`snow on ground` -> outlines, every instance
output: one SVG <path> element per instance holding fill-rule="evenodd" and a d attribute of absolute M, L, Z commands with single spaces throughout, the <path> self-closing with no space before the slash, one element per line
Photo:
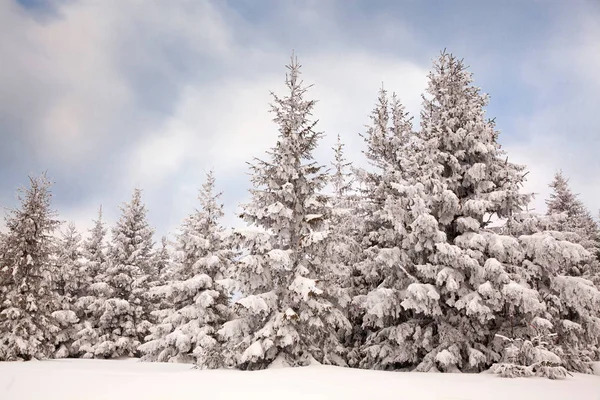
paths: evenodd
<path fill-rule="evenodd" d="M 577 374 L 567 380 L 555 381 L 539 378 L 504 379 L 488 373 L 478 374 L 404 373 L 360 370 L 323 366 L 314 366 L 303 368 L 288 368 L 249 372 L 220 370 L 214 371 L 195 370 L 184 364 L 144 363 L 134 360 L 58 360 L 23 362 L 0 362 L 0 400 L 101 399 L 119 400 L 148 399 L 182 399 L 201 398 L 213 400 L 250 400 L 254 399 L 303 400 L 336 399 L 351 400 L 355 399 L 366 400 L 422 400 L 429 399 L 452 400 L 515 400 L 524 399 L 531 400 L 600 399 L 600 376 Z"/>

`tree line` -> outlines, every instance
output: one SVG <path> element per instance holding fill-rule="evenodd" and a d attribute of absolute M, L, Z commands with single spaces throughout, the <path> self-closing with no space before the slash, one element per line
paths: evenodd
<path fill-rule="evenodd" d="M 559 379 L 571 371 L 591 372 L 591 362 L 600 356 L 599 226 L 560 172 L 556 174 L 544 216 L 527 210 L 533 195 L 522 191 L 527 169 L 510 161 L 499 143 L 495 122 L 484 115 L 489 98 L 476 87 L 463 61 L 444 51 L 434 62 L 423 98 L 418 130 L 398 96 L 381 89 L 363 136 L 368 167 L 358 168 L 345 158 L 343 143 L 338 135 L 331 169 L 315 161 L 312 155 L 323 135 L 312 115 L 316 100 L 310 99 L 297 61 L 293 56 L 286 74 L 284 96 L 273 95 L 272 112 L 280 135 L 265 158 L 251 161 L 251 196 L 239 215 L 250 228 L 229 230 L 220 224 L 224 209 L 211 171 L 198 194 L 199 207 L 186 217 L 173 240 L 162 239 L 156 247 L 140 189 L 135 190 L 108 238 L 101 207 L 93 227 L 84 239 L 72 223 L 57 236 L 61 223 L 51 204 L 51 184 L 45 175 L 30 178 L 30 186 L 18 192 L 21 205 L 6 215 L 6 232 L 0 233 L 0 361 L 74 357 L 91 358 L 141 357 L 145 361 L 193 363 L 201 368 L 263 369 L 273 365 L 301 366 L 318 363 L 369 369 L 478 372 L 489 368 L 503 376 L 541 375 Z"/>

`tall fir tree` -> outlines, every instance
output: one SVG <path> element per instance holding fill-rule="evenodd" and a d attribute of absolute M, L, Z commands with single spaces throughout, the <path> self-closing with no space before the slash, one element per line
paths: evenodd
<path fill-rule="evenodd" d="M 150 325 L 149 319 L 152 309 L 147 293 L 151 267 L 150 261 L 153 244 L 152 240 L 153 232 L 146 219 L 146 208 L 142 201 L 140 189 L 135 189 L 131 201 L 121 207 L 122 214 L 112 232 L 112 238 L 106 266 L 97 276 L 96 282 L 91 285 L 93 295 L 87 307 L 87 313 L 93 321 L 97 321 L 97 326 L 87 325 L 79 332 L 76 344 L 83 352 L 83 357 L 112 358 L 137 355 L 139 346 L 148 332 Z"/>
<path fill-rule="evenodd" d="M 251 201 L 243 206 L 242 218 L 254 228 L 254 232 L 237 232 L 245 254 L 236 265 L 235 274 L 243 297 L 235 302 L 236 317 L 219 332 L 229 340 L 234 351 L 234 361 L 241 369 L 256 369 L 265 368 L 275 362 L 289 366 L 307 365 L 314 359 L 322 363 L 343 364 L 343 350 L 338 338 L 338 329 L 348 327 L 348 321 L 324 289 L 328 282 L 320 280 L 329 274 L 329 264 L 322 257 L 329 231 L 326 198 L 318 192 L 326 185 L 327 176 L 323 168 L 314 161 L 312 154 L 322 134 L 315 130 L 316 122 L 309 120 L 316 101 L 304 99 L 307 91 L 300 78 L 300 66 L 293 56 L 286 77 L 287 94 L 284 98 L 273 94 L 272 110 L 275 115 L 274 122 L 280 127 L 277 145 L 269 152 L 270 161 L 257 160 L 251 167 L 253 188 L 251 192 Z"/>
<path fill-rule="evenodd" d="M 344 153 L 345 146 L 338 134 L 336 143 L 332 149 L 334 153 L 334 160 L 332 164 L 332 173 L 330 177 L 330 182 L 333 192 L 329 200 L 331 230 L 329 235 L 327 259 L 332 263 L 331 278 L 337 282 L 332 288 L 342 289 L 346 292 L 350 284 L 349 280 L 352 266 L 356 260 L 356 255 L 358 251 L 357 232 L 362 221 L 355 215 L 358 199 L 353 187 L 355 178 L 352 168 L 352 163 L 347 160 Z M 338 292 L 334 295 L 344 303 L 349 302 L 348 293 Z"/>
<path fill-rule="evenodd" d="M 419 250 L 411 255 L 417 280 L 409 285 L 402 306 L 422 321 L 417 326 L 426 332 L 423 349 L 427 352 L 418 366 L 418 370 L 441 369 L 481 370 L 497 359 L 499 354 L 492 344 L 497 333 L 526 327 L 544 309 L 537 293 L 523 278 L 524 266 L 520 263 L 517 238 L 498 235 L 486 228 L 492 216 L 507 218 L 520 211 L 531 197 L 520 192 L 524 176 L 524 167 L 509 163 L 498 142 L 494 122 L 484 118 L 488 97 L 472 84 L 472 76 L 461 60 L 443 51 L 430 74 L 428 86 L 424 97 L 419 136 L 425 153 L 434 163 L 419 175 L 426 192 L 426 213 L 420 215 L 408 226 L 406 244 Z"/>
<path fill-rule="evenodd" d="M 364 138 L 367 147 L 365 154 L 372 168 L 358 170 L 362 185 L 360 206 L 356 212 L 363 224 L 360 245 L 361 253 L 353 271 L 352 284 L 353 306 L 351 310 L 351 319 L 355 326 L 350 346 L 349 362 L 353 365 L 369 368 L 381 367 L 376 354 L 384 351 L 373 351 L 381 346 L 396 346 L 387 339 L 371 333 L 383 328 L 382 320 L 386 320 L 387 325 L 401 317 L 397 309 L 401 293 L 405 288 L 406 272 L 397 267 L 397 259 L 401 254 L 401 233 L 396 216 L 384 207 L 390 198 L 398 195 L 391 184 L 402 179 L 408 166 L 408 145 L 413 135 L 411 120 L 397 96 L 393 94 L 390 101 L 386 90 L 382 88 L 379 92 L 377 103 L 371 115 L 371 123 Z"/>
<path fill-rule="evenodd" d="M 328 295 L 336 299 L 336 303 L 350 321 L 351 309 L 351 278 L 353 267 L 358 260 L 361 219 L 356 212 L 358 208 L 358 197 L 353 186 L 355 178 L 351 162 L 347 161 L 344 152 L 344 145 L 339 134 L 333 147 L 334 157 L 330 179 L 332 193 L 329 199 L 330 230 L 323 258 L 330 265 L 327 269 L 328 273 L 324 280 L 328 282 L 325 288 Z M 351 341 L 354 336 L 351 325 L 340 333 L 342 341 Z"/>
<path fill-rule="evenodd" d="M 516 236 L 517 220 L 531 196 L 520 192 L 525 175 L 524 167 L 509 163 L 497 140 L 498 134 L 492 121 L 484 119 L 484 109 L 488 100 L 472 83 L 472 78 L 462 61 L 443 52 L 429 77 L 429 83 L 424 101 L 419 138 L 434 166 L 419 178 L 434 183 L 426 192 L 426 213 L 416 218 L 407 231 L 405 248 L 413 263 L 413 275 L 419 281 L 410 284 L 401 305 L 419 319 L 420 332 L 427 332 L 426 344 L 420 349 L 427 351 L 418 366 L 418 370 L 441 369 L 479 370 L 498 360 L 501 345 L 496 338 L 500 335 L 530 339 L 554 329 L 562 345 L 552 348 L 557 354 L 578 353 L 565 365 L 570 369 L 582 370 L 585 362 L 579 355 L 592 351 L 597 342 L 591 333 L 597 329 L 597 321 L 588 317 L 597 306 L 592 302 L 585 305 L 575 304 L 572 294 L 574 289 L 587 299 L 595 298 L 597 291 L 586 282 L 571 279 L 564 273 L 585 263 L 589 254 L 580 245 L 541 233 Z M 584 321 L 592 327 L 586 331 L 585 351 L 569 344 L 569 330 Z M 492 216 L 509 220 L 503 235 L 487 227 Z"/>
<path fill-rule="evenodd" d="M 55 347 L 55 336 L 60 329 L 53 312 L 61 310 L 60 299 L 53 290 L 52 273 L 54 272 L 51 257 L 53 250 L 54 239 L 53 234 L 60 223 L 56 218 L 56 213 L 51 207 L 51 184 L 45 175 L 30 178 L 30 188 L 20 190 L 19 199 L 21 203 L 20 208 L 11 210 L 5 219 L 8 231 L 4 239 L 3 263 L 0 272 L 0 280 L 3 285 L 0 312 L 0 360 L 21 360 L 52 358 Z"/>
<path fill-rule="evenodd" d="M 80 313 L 77 306 L 78 301 L 86 292 L 88 283 L 86 277 L 82 274 L 85 272 L 83 268 L 81 246 L 82 238 L 76 228 L 75 223 L 69 223 L 65 231 L 62 232 L 60 239 L 57 244 L 56 261 L 56 270 L 54 276 L 54 289 L 61 299 L 63 312 L 54 314 L 58 317 L 61 330 L 56 337 L 57 350 L 55 356 L 58 358 L 64 358 L 77 355 L 78 351 L 72 346 L 79 328 L 75 323 L 80 319 L 77 317 Z"/>
<path fill-rule="evenodd" d="M 57 273 L 54 280 L 55 291 L 64 298 L 69 308 L 72 308 L 76 299 L 80 297 L 81 292 L 85 285 L 81 271 L 82 265 L 82 251 L 81 246 L 82 238 L 74 223 L 70 222 L 67 226 L 66 230 L 63 231 L 57 245 L 56 260 Z"/>
<path fill-rule="evenodd" d="M 231 267 L 234 254 L 229 245 L 224 228 L 219 224 L 223 214 L 223 206 L 219 202 L 220 193 L 215 193 L 215 178 L 210 171 L 199 195 L 201 208 L 185 219 L 176 241 L 175 259 L 171 268 L 173 280 L 151 289 L 150 296 L 166 300 L 162 308 L 154 312 L 157 321 L 140 350 L 144 353 L 143 360 L 150 361 L 195 363 L 199 368 L 216 368 L 224 366 L 224 360 L 221 340 L 217 336 L 217 332 L 228 319 L 229 311 L 229 294 L 221 283 L 227 272 Z"/>
<path fill-rule="evenodd" d="M 93 225 L 83 243 L 82 250 L 83 262 L 82 275 L 85 280 L 83 294 L 76 301 L 76 308 L 80 323 L 76 337 L 72 347 L 77 354 L 86 358 L 95 357 L 95 348 L 99 343 L 100 338 L 103 334 L 100 327 L 100 319 L 103 315 L 105 302 L 109 294 L 109 286 L 103 281 L 108 263 L 107 256 L 106 236 L 107 232 L 103 218 L 102 206 L 100 206 L 97 219 L 93 221 Z"/>
<path fill-rule="evenodd" d="M 399 155 L 383 175 L 387 190 L 380 213 L 388 242 L 376 240 L 373 254 L 365 261 L 374 260 L 376 265 L 365 269 L 381 277 L 376 288 L 361 299 L 367 312 L 362 322 L 371 328 L 364 347 L 362 365 L 371 368 L 415 367 L 421 371 L 482 370 L 500 358 L 500 350 L 494 341 L 497 333 L 530 328 L 530 323 L 545 310 L 538 293 L 525 278 L 522 249 L 516 237 L 498 234 L 486 228 L 492 216 L 507 218 L 519 212 L 530 197 L 519 192 L 524 178 L 523 167 L 508 162 L 497 141 L 498 134 L 492 121 L 486 120 L 484 110 L 487 100 L 472 83 L 472 78 L 462 62 L 450 54 L 442 53 L 430 74 L 421 117 L 421 130 L 415 135 L 399 135 L 410 139 L 401 141 Z M 382 267 L 388 267 L 389 273 L 379 275 Z M 379 159 L 391 159 L 384 153 Z"/>
<path fill-rule="evenodd" d="M 84 275 L 88 281 L 88 286 L 97 281 L 97 276 L 103 273 L 106 266 L 107 256 L 106 236 L 107 232 L 103 218 L 102 206 L 99 207 L 97 219 L 93 221 L 93 226 L 89 231 L 86 239 L 83 244 L 82 254 L 84 258 Z"/>

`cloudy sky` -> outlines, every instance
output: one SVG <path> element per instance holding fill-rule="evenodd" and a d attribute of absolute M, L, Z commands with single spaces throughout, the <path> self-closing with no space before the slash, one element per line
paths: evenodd
<path fill-rule="evenodd" d="M 109 223 L 118 217 L 118 204 L 129 199 L 134 186 L 143 188 L 151 222 L 160 234 L 174 230 L 196 203 L 195 197 L 207 170 L 214 168 L 227 213 L 227 225 L 236 224 L 236 205 L 247 198 L 248 180 L 246 162 L 260 155 L 274 143 L 277 131 L 269 113 L 269 90 L 282 93 L 285 66 L 293 48 L 303 66 L 305 82 L 315 84 L 312 94 L 319 101 L 315 114 L 327 136 L 316 156 L 325 163 L 332 157 L 329 148 L 338 132 L 347 144 L 350 159 L 361 159 L 362 144 L 360 137 L 382 81 L 387 89 L 396 92 L 416 116 L 432 59 L 444 48 L 465 59 L 483 90 L 492 96 L 488 112 L 502 132 L 500 141 L 513 161 L 529 165 L 528 190 L 541 193 L 533 205 L 541 212 L 547 184 L 560 168 L 571 178 L 571 185 L 593 212 L 600 208 L 600 2 L 593 0 L 507 1 L 281 0 L 0 0 L 0 205 L 15 206 L 15 189 L 27 183 L 27 175 L 47 170 L 54 182 L 54 203 L 63 218 L 86 230 L 101 203 Z"/>

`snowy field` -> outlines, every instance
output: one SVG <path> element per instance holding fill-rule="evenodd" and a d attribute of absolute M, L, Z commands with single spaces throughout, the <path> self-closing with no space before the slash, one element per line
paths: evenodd
<path fill-rule="evenodd" d="M 447 374 L 384 372 L 323 366 L 277 369 L 250 372 L 217 370 L 209 371 L 194 370 L 187 364 L 142 363 L 134 359 L 113 361 L 99 360 L 56 360 L 19 363 L 8 362 L 0 363 L 0 400 L 103 399 L 117 400 L 124 399 L 188 399 L 283 400 L 352 399 L 369 400 L 373 399 L 414 400 L 436 399 L 459 400 L 483 400 L 488 399 L 507 400 L 532 399 L 555 400 L 600 400 L 600 376 L 577 374 L 566 380 L 555 381 L 539 378 L 505 379 L 489 374 Z"/>

